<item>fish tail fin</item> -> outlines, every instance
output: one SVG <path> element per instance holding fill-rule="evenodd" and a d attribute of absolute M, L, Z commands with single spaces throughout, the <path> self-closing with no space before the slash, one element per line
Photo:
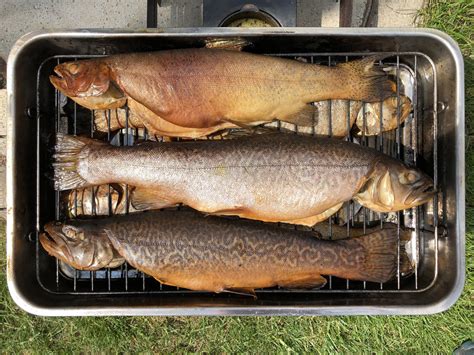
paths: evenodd
<path fill-rule="evenodd" d="M 379 61 L 385 57 L 377 55 L 345 63 L 338 64 L 337 66 L 343 70 L 348 72 L 345 77 L 349 79 L 350 99 L 371 102 L 382 101 L 388 97 L 393 95 L 396 89 L 396 85 L 393 81 L 389 80 L 388 76 L 381 68 L 374 65 L 376 61 Z"/>
<path fill-rule="evenodd" d="M 366 281 L 379 282 L 383 283 L 392 279 L 397 275 L 398 265 L 398 233 L 396 228 L 386 229 L 371 233 L 363 236 L 342 241 L 348 248 L 355 248 L 361 245 L 364 249 L 364 258 L 362 263 L 358 263 L 355 272 L 357 275 L 357 279 Z M 403 235 L 407 231 L 400 230 L 400 267 L 399 269 L 401 273 L 408 273 L 411 268 L 411 265 L 405 249 L 405 245 L 406 241 Z"/>
<path fill-rule="evenodd" d="M 53 156 L 54 160 L 53 164 L 54 174 L 54 181 L 55 189 L 60 190 L 64 190 L 75 189 L 85 187 L 91 185 L 78 173 L 78 162 L 88 156 L 89 150 L 84 148 L 92 144 L 104 144 L 92 139 L 58 133 L 56 137 L 55 153 Z"/>

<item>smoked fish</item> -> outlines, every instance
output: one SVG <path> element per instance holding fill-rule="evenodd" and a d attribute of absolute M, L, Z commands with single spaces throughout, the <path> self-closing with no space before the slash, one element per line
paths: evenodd
<path fill-rule="evenodd" d="M 353 198 L 362 205 L 380 212 L 396 211 L 420 205 L 431 199 L 435 191 L 432 179 L 417 169 L 408 167 L 401 162 L 369 148 L 341 140 L 275 133 L 219 141 L 151 142 L 125 147 L 112 146 L 105 142 L 82 137 L 58 134 L 54 157 L 54 182 L 57 190 L 66 190 L 111 183 L 124 183 L 134 187 L 131 202 L 135 209 L 158 209 L 182 203 L 202 212 L 219 215 L 232 215 L 269 222 L 281 222 L 306 225 L 312 225 L 327 218 L 339 209 L 344 202 Z"/>
<path fill-rule="evenodd" d="M 113 55 L 108 57 L 68 62 L 57 65 L 54 70 L 55 74 L 50 76 L 51 83 L 61 92 L 79 104 L 91 109 L 109 109 L 121 107 L 130 99 L 142 106 L 139 116 L 146 111 L 153 114 L 143 124 L 153 126 L 153 119 L 157 117 L 179 127 L 203 129 L 214 129 L 230 124 L 240 126 L 252 126 L 272 121 L 276 119 L 305 126 L 310 126 L 316 109 L 310 102 L 332 99 L 346 99 L 370 102 L 380 102 L 394 94 L 395 85 L 381 68 L 373 65 L 380 57 L 368 57 L 330 67 L 300 62 L 295 60 L 236 51 L 207 48 L 192 48 L 153 52 Z"/>
<path fill-rule="evenodd" d="M 364 236 L 334 241 L 320 240 L 314 232 L 291 230 L 252 221 L 209 216 L 205 217 L 194 212 L 150 211 L 99 219 L 71 220 L 64 223 L 52 222 L 45 226 L 45 232 L 40 234 L 40 242 L 47 252 L 70 265 L 80 270 L 96 270 L 103 267 L 115 267 L 126 261 L 132 266 L 165 284 L 195 290 L 215 292 L 233 292 L 254 295 L 254 289 L 277 286 L 288 288 L 315 288 L 324 286 L 326 279 L 321 275 L 330 275 L 355 280 L 382 282 L 390 281 L 396 275 L 398 258 L 397 254 L 398 238 L 396 229 L 379 230 Z M 404 246 L 400 243 L 401 260 L 406 261 Z M 402 271 L 409 267 L 403 264 Z"/>

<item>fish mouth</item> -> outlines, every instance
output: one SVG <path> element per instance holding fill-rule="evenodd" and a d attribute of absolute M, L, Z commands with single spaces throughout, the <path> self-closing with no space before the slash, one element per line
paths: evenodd
<path fill-rule="evenodd" d="M 63 72 L 62 71 L 59 67 L 55 67 L 53 70 L 56 75 L 60 78 L 63 78 L 64 76 Z"/>
<path fill-rule="evenodd" d="M 72 254 L 70 249 L 65 239 L 66 237 L 60 233 L 56 231 L 48 225 L 45 228 L 45 232 L 41 233 L 39 237 L 40 242 L 43 247 L 49 254 L 69 263 L 72 261 Z"/>
<path fill-rule="evenodd" d="M 56 75 L 50 75 L 49 77 L 50 81 L 56 89 L 60 91 L 67 96 L 75 96 L 75 94 L 69 90 L 69 82 L 70 80 L 69 75 L 58 67 L 57 67 L 53 70 Z"/>
<path fill-rule="evenodd" d="M 404 121 L 410 113 L 412 111 L 412 107 L 410 99 L 406 97 L 402 97 L 402 98 L 400 101 L 400 116 L 402 121 Z"/>
<path fill-rule="evenodd" d="M 423 181 L 415 186 L 413 190 L 409 193 L 405 200 L 405 204 L 408 206 L 413 207 L 421 205 L 430 201 L 437 192 L 435 188 L 433 183 Z"/>

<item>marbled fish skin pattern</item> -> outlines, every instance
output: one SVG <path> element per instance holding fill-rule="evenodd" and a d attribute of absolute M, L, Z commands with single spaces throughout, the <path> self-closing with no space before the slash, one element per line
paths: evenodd
<path fill-rule="evenodd" d="M 208 213 L 237 215 L 247 218 L 273 222 L 294 220 L 317 215 L 338 204 L 351 199 L 365 183 L 379 159 L 391 159 L 373 150 L 344 141 L 283 134 L 252 136 L 234 140 L 189 142 L 147 143 L 131 147 L 115 147 L 102 144 L 90 144 L 84 148 L 89 150 L 86 158 L 78 162 L 78 172 L 89 184 L 123 183 L 156 191 L 170 204 L 183 203 L 197 210 Z"/>
<path fill-rule="evenodd" d="M 237 220 L 215 217 L 203 217 L 193 212 L 152 211 L 133 215 L 117 216 L 103 220 L 97 227 L 104 228 L 113 245 L 130 264 L 164 283 L 196 290 L 204 290 L 218 292 L 230 288 L 250 288 L 269 287 L 278 285 L 283 286 L 322 274 L 326 274 L 357 279 L 361 279 L 367 250 L 356 239 L 345 241 L 330 241 L 318 240 L 314 232 L 289 230 L 253 221 Z"/>

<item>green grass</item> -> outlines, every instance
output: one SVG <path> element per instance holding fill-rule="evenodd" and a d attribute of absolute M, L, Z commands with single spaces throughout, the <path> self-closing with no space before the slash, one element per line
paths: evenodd
<path fill-rule="evenodd" d="M 202 318 L 196 317 L 160 317 L 46 318 L 31 316 L 17 308 L 10 298 L 6 286 L 4 257 L 0 262 L 0 350 L 10 352 L 26 351 L 42 353 L 78 351 L 176 351 L 241 352 L 260 351 L 299 352 L 308 351 L 329 352 L 333 351 L 350 352 L 430 352 L 449 353 L 464 341 L 474 338 L 474 315 L 473 308 L 474 294 L 474 173 L 474 146 L 470 136 L 474 134 L 473 41 L 474 17 L 472 0 L 450 2 L 432 1 L 420 15 L 425 26 L 441 29 L 458 41 L 465 57 L 466 71 L 467 165 L 467 221 L 467 277 L 465 289 L 459 301 L 448 311 L 434 316 L 412 317 L 282 317 L 259 318 L 255 317 Z M 1 237 L 0 255 L 5 255 L 4 237 Z M 4 236 L 4 224 L 0 225 L 0 235 Z"/>

